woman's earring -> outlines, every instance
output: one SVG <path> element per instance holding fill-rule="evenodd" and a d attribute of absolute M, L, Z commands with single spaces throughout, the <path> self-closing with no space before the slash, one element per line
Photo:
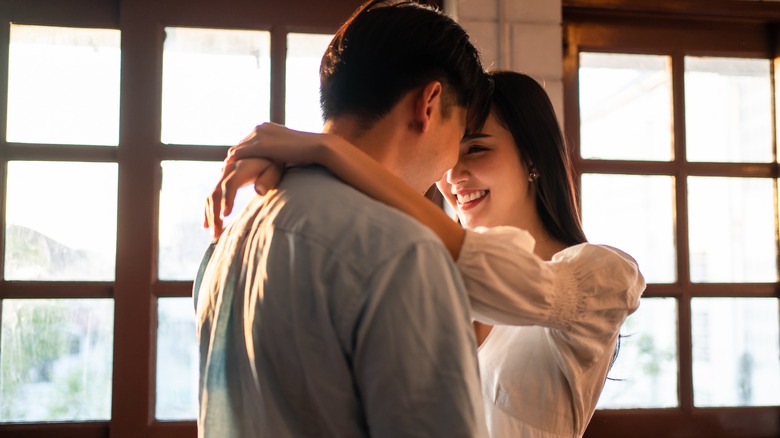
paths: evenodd
<path fill-rule="evenodd" d="M 534 180 L 538 179 L 539 175 L 534 165 L 531 165 L 529 168 L 529 175 L 528 180 L 531 182 L 536 181 Z"/>

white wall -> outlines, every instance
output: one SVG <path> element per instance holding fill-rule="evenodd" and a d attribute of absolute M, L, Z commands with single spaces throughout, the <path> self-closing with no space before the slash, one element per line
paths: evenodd
<path fill-rule="evenodd" d="M 563 68 L 562 49 L 561 0 L 444 0 L 445 10 L 464 27 L 481 53 L 484 65 L 488 69 L 503 69 L 523 72 L 533 77 L 543 85 L 549 94 L 558 115 L 559 121 L 563 122 L 563 86 L 562 82 Z"/>

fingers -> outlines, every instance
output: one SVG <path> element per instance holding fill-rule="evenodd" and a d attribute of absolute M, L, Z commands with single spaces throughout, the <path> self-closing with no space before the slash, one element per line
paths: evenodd
<path fill-rule="evenodd" d="M 271 165 L 270 161 L 263 159 L 245 159 L 236 161 L 234 170 L 221 181 L 222 195 L 220 207 L 222 217 L 229 215 L 232 211 L 234 204 L 236 194 L 239 189 L 252 183 Z"/>
<path fill-rule="evenodd" d="M 220 186 L 218 185 L 207 199 L 204 214 L 204 228 L 210 228 L 212 231 L 213 240 L 217 240 L 223 232 L 223 226 L 222 219 L 219 214 L 219 207 L 221 204 L 222 191 Z"/>
<path fill-rule="evenodd" d="M 211 224 L 210 215 L 209 216 L 210 204 L 210 199 L 208 196 L 206 199 L 203 217 L 203 225 L 202 223 L 203 228 L 209 228 Z"/>
<path fill-rule="evenodd" d="M 270 163 L 270 164 L 261 175 L 257 176 L 255 180 L 255 191 L 260 195 L 265 195 L 269 189 L 275 188 L 278 184 L 281 178 L 283 172 L 284 166 L 278 163 Z"/>
<path fill-rule="evenodd" d="M 220 181 L 215 187 L 207 198 L 204 214 L 204 228 L 208 228 L 212 229 L 212 234 L 215 241 L 222 234 L 223 228 L 223 224 L 221 212 L 222 200 L 223 197 L 222 182 L 235 168 L 235 161 L 229 157 L 224 160 L 224 165 L 221 172 Z"/>
<path fill-rule="evenodd" d="M 255 190 L 263 196 L 270 189 L 275 188 L 279 181 L 284 168 L 284 164 L 276 164 L 266 159 L 248 157 L 243 159 L 236 152 L 241 150 L 244 145 L 257 143 L 257 137 L 280 127 L 279 125 L 266 123 L 258 126 L 238 145 L 230 148 L 226 157 L 219 182 L 206 200 L 203 225 L 207 228 L 211 228 L 214 239 L 218 239 L 223 231 L 223 219 L 232 212 L 237 190 L 254 182 Z"/>
<path fill-rule="evenodd" d="M 205 227 L 212 229 L 212 235 L 214 240 L 219 238 L 223 231 L 223 224 L 222 217 L 220 214 L 220 210 L 222 202 L 222 190 L 220 185 L 218 184 L 207 199 L 206 214 L 206 220 Z"/>

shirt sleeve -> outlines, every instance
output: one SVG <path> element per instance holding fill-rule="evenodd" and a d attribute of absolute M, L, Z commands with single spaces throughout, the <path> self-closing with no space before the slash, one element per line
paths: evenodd
<path fill-rule="evenodd" d="M 478 320 L 495 325 L 537 325 L 588 337 L 610 335 L 618 331 L 625 318 L 637 308 L 645 283 L 636 263 L 630 256 L 615 248 L 585 243 L 568 248 L 555 255 L 551 261 L 546 262 L 533 253 L 534 241 L 528 232 L 514 227 L 496 227 L 467 230 L 463 246 L 457 263 L 468 292 L 474 317 Z"/>
<path fill-rule="evenodd" d="M 206 268 L 211 259 L 215 249 L 216 245 L 216 241 L 210 244 L 207 248 L 203 256 L 193 283 L 193 301 L 196 312 L 197 311 L 200 287 L 205 274 Z"/>
<path fill-rule="evenodd" d="M 353 362 L 355 379 L 364 405 L 370 435 L 376 437 L 485 437 L 484 417 L 480 393 L 475 345 L 469 321 L 468 302 L 457 270 L 448 255 L 438 242 L 429 241 L 417 244 L 389 258 L 371 275 L 367 289 L 370 295 L 363 310 L 357 330 Z"/>

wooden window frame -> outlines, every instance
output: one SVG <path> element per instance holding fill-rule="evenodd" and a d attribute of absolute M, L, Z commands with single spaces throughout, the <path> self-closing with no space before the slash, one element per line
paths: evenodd
<path fill-rule="evenodd" d="M 271 34 L 271 121 L 284 123 L 285 37 L 288 32 L 332 33 L 361 1 L 344 0 L 324 2 L 313 0 L 279 2 L 155 0 L 6 0 L 0 3 L 0 185 L 0 222 L 5 218 L 5 181 L 8 160 L 115 162 L 119 165 L 116 279 L 112 282 L 33 282 L 0 280 L 0 299 L 27 298 L 113 298 L 115 307 L 112 411 L 110 421 L 59 423 L 0 424 L 0 435 L 11 437 L 164 437 L 195 436 L 194 421 L 157 421 L 154 414 L 156 322 L 156 298 L 190 296 L 191 282 L 157 281 L 157 229 L 161 160 L 220 161 L 227 148 L 206 146 L 164 146 L 160 141 L 163 28 L 171 26 L 269 30 Z M 15 144 L 6 142 L 9 28 L 11 22 L 23 24 L 120 29 L 122 60 L 121 72 L 120 139 L 118 147 L 71 146 Z M 588 33 L 590 49 L 624 51 L 633 44 L 636 51 L 650 50 L 647 35 L 635 35 L 636 26 L 665 26 L 670 33 L 684 30 L 702 36 L 713 23 L 725 24 L 729 35 L 744 36 L 756 57 L 768 53 L 775 58 L 780 44 L 780 5 L 746 1 L 694 0 L 663 2 L 652 0 L 563 0 L 563 13 L 566 43 L 564 69 L 566 133 L 577 148 L 579 141 L 576 52 Z M 630 430 L 633 436 L 780 436 L 780 408 L 693 408 L 691 367 L 680 366 L 680 407 L 676 409 L 611 411 L 597 411 L 586 436 L 623 436 Z M 669 163 L 599 162 L 575 158 L 577 172 L 640 173 L 671 175 L 778 176 L 778 164 L 723 164 L 689 163 L 686 169 Z M 680 362 L 690 364 L 690 297 L 734 295 L 729 285 L 690 284 L 685 265 L 679 268 L 687 273 L 672 285 L 649 285 L 646 297 L 674 297 L 680 300 Z M 740 285 L 746 296 L 780 297 L 778 283 Z M 744 50 L 735 40 L 723 37 L 723 51 Z M 677 215 L 687 208 L 678 183 Z M 711 53 L 711 41 L 695 40 L 687 42 L 701 45 L 703 53 Z M 679 264 L 687 265 L 687 248 L 678 247 Z M 682 130 L 675 128 L 675 148 L 681 148 Z M 675 113 L 682 110 L 676 97 Z M 683 73 L 674 70 L 675 79 Z M 684 216 L 677 221 L 688 224 Z"/>
<path fill-rule="evenodd" d="M 0 311 L 3 299 L 52 298 L 114 298 L 114 339 L 111 417 L 108 421 L 0 424 L 0 435 L 7 437 L 153 437 L 196 437 L 195 421 L 160 421 L 155 418 L 155 368 L 157 297 L 191 297 L 192 281 L 160 281 L 157 277 L 157 244 L 161 162 L 167 160 L 222 161 L 228 147 L 185 145 L 168 146 L 161 143 L 162 56 L 165 27 L 197 27 L 221 29 L 266 30 L 271 34 L 271 85 L 270 120 L 284 124 L 286 61 L 286 35 L 292 32 L 333 34 L 363 0 L 289 0 L 285 2 L 233 0 L 217 2 L 205 0 L 31 0 L 3 0 L 0 4 L 0 182 L 0 229 L 5 229 L 5 185 L 8 161 L 20 160 L 106 162 L 118 164 L 116 275 L 113 282 L 58 282 L 10 281 L 0 278 Z M 20 144 L 6 142 L 10 23 L 51 26 L 117 29 L 121 31 L 121 73 L 119 143 L 117 147 L 68 145 Z M 4 233 L 0 233 L 0 249 L 4 243 Z M 427 2 L 441 7 L 442 1 Z M 4 253 L 0 250 L 0 267 Z"/>
<path fill-rule="evenodd" d="M 777 158 L 775 63 L 771 68 L 772 83 L 773 163 L 702 163 L 686 161 L 684 116 L 683 61 L 685 55 L 751 57 L 777 60 L 780 43 L 780 4 L 754 1 L 694 0 L 663 2 L 643 0 L 563 0 L 565 132 L 574 149 L 573 161 L 578 175 L 585 173 L 665 175 L 675 177 L 677 281 L 670 284 L 649 284 L 644 297 L 674 297 L 678 304 L 678 391 L 679 407 L 668 409 L 598 410 L 592 420 L 585 437 L 624 437 L 629 430 L 632 437 L 780 437 L 780 406 L 760 407 L 696 408 L 693 402 L 691 315 L 691 297 L 780 297 L 780 283 L 692 283 L 689 274 L 687 176 L 761 177 L 773 179 L 775 195 L 775 247 L 780 248 L 777 237 L 777 179 L 780 174 Z M 674 160 L 667 162 L 599 160 L 582 159 L 580 154 L 578 84 L 578 56 L 581 51 L 667 55 L 672 57 Z"/>

